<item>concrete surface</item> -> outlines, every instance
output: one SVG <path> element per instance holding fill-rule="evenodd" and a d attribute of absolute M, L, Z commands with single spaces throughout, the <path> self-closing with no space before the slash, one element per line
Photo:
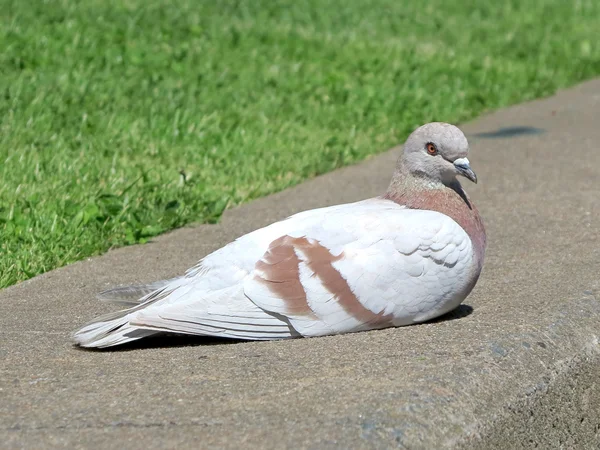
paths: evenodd
<path fill-rule="evenodd" d="M 186 228 L 158 238 L 154 243 L 123 249 L 49 273 L 0 292 L 0 445 L 4 448 L 347 448 L 599 448 L 600 436 L 600 226 L 600 80 L 594 80 L 546 99 L 501 110 L 462 127 L 471 139 L 471 161 L 481 184 L 466 186 L 487 222 L 489 245 L 484 274 L 466 304 L 453 315 L 425 325 L 340 336 L 289 341 L 230 344 L 200 339 L 161 338 L 116 352 L 85 351 L 74 348 L 67 337 L 72 330 L 93 317 L 114 307 L 94 300 L 95 292 L 117 284 L 167 278 L 184 270 L 202 256 L 243 233 L 302 209 L 361 199 L 380 193 L 387 186 L 397 154 L 395 150 L 226 213 L 220 225 Z"/>

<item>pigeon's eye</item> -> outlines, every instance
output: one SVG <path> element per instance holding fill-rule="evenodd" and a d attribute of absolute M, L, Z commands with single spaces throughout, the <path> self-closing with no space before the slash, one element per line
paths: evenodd
<path fill-rule="evenodd" d="M 437 149 L 434 143 L 427 143 L 426 145 L 426 149 L 429 154 L 432 155 L 436 155 L 437 153 Z"/>

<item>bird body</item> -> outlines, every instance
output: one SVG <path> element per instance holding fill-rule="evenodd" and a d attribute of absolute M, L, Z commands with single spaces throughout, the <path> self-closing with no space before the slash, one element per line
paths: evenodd
<path fill-rule="evenodd" d="M 474 287 L 482 268 L 486 242 L 483 224 L 476 209 L 454 176 L 436 176 L 430 177 L 415 170 L 415 163 L 410 158 L 411 151 L 420 152 L 427 158 L 455 158 L 447 163 L 460 173 L 471 178 L 475 177 L 466 160 L 466 140 L 457 127 L 435 123 L 419 128 L 410 137 L 388 190 L 383 196 L 358 202 L 305 211 L 245 235 L 207 256 L 181 277 L 148 286 L 121 288 L 101 294 L 106 298 L 121 300 L 139 291 L 141 297 L 132 308 L 97 318 L 74 334 L 75 342 L 84 347 L 109 347 L 161 332 L 169 332 L 253 340 L 264 340 L 328 335 L 407 325 L 432 319 L 457 307 Z M 433 136 L 430 129 L 422 140 L 418 132 L 429 125 L 448 133 L 459 143 L 452 145 L 452 139 Z M 429 144 L 435 145 L 436 153 L 427 150 Z"/>

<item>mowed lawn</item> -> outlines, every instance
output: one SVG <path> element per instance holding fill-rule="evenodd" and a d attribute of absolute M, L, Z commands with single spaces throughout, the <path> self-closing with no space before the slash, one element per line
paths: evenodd
<path fill-rule="evenodd" d="M 195 221 L 216 221 L 224 209 L 365 158 L 401 141 L 416 125 L 433 120 L 461 122 L 490 109 L 550 94 L 560 88 L 600 74 L 600 1 L 520 0 L 507 1 L 471 0 L 370 0 L 307 1 L 246 0 L 228 1 L 163 0 L 0 0 L 0 288 L 113 247 L 144 241 L 164 231 Z"/>

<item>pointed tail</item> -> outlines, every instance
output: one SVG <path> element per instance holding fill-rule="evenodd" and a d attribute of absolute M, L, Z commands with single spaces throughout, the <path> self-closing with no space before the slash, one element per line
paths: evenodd
<path fill-rule="evenodd" d="M 112 346 L 119 345 L 158 333 L 157 331 L 141 329 L 138 327 L 130 325 L 129 321 L 132 314 L 131 310 L 124 310 L 100 316 L 73 333 L 72 337 L 76 344 L 82 347 L 89 348 L 104 348 Z"/>

